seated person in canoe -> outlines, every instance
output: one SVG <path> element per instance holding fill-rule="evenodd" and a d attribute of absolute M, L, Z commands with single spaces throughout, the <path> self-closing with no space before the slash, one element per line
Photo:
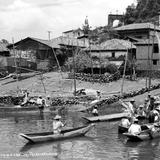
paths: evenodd
<path fill-rule="evenodd" d="M 60 134 L 61 132 L 62 127 L 64 127 L 64 124 L 60 121 L 61 117 L 62 116 L 56 115 L 53 122 L 53 134 Z"/>
<path fill-rule="evenodd" d="M 133 135 L 137 135 L 141 133 L 141 126 L 137 123 L 139 122 L 138 119 L 135 118 L 132 125 L 129 127 L 128 132 Z"/>
<path fill-rule="evenodd" d="M 158 106 L 159 104 L 158 100 L 156 103 L 155 101 L 155 109 L 151 110 L 150 110 L 149 114 L 149 118 L 147 119 L 149 119 L 149 123 L 154 123 L 159 121 L 160 119 L 160 113 L 159 115 L 160 107 Z"/>
<path fill-rule="evenodd" d="M 129 128 L 131 124 L 130 119 L 130 117 L 125 117 L 121 119 L 120 127 L 121 126 L 125 128 Z"/>
<path fill-rule="evenodd" d="M 96 104 L 93 108 L 92 112 L 93 116 L 98 116 L 99 114 L 98 113 L 97 106 Z"/>
<path fill-rule="evenodd" d="M 146 117 L 145 108 L 144 110 L 144 105 L 142 103 L 137 110 L 136 118 L 137 117 Z"/>

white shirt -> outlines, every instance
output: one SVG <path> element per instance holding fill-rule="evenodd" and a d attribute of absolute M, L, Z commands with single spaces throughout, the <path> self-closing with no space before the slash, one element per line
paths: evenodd
<path fill-rule="evenodd" d="M 134 113 L 134 109 L 133 104 L 129 103 L 128 102 L 128 107 L 132 114 Z"/>
<path fill-rule="evenodd" d="M 92 111 L 92 113 L 97 113 L 98 115 L 98 111 L 95 107 Z"/>
<path fill-rule="evenodd" d="M 37 104 L 41 105 L 42 103 L 42 99 L 41 98 L 37 98 Z"/>
<path fill-rule="evenodd" d="M 155 122 L 159 120 L 159 112 L 157 110 L 153 110 L 153 112 L 155 116 L 154 120 Z"/>
<path fill-rule="evenodd" d="M 58 134 L 61 132 L 61 128 L 65 125 L 60 121 L 55 121 L 57 120 L 53 121 L 53 133 Z"/>
<path fill-rule="evenodd" d="M 123 118 L 121 121 L 121 125 L 124 127 L 128 128 L 130 125 L 130 123 L 128 119 L 127 118 Z"/>
<path fill-rule="evenodd" d="M 131 134 L 136 135 L 140 133 L 141 131 L 141 126 L 137 124 L 132 124 L 129 129 L 128 132 Z"/>

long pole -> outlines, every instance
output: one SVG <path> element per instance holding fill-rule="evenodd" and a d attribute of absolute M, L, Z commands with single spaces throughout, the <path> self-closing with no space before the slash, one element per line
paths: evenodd
<path fill-rule="evenodd" d="M 148 67 L 146 81 L 146 88 L 149 88 L 149 84 L 150 70 L 150 26 L 149 24 L 149 28 L 148 39 Z M 147 81 L 147 79 L 148 79 L 148 80 Z M 149 93 L 149 90 L 148 91 Z"/>
<path fill-rule="evenodd" d="M 74 81 L 74 96 L 76 96 L 76 80 L 75 67 L 75 52 L 72 48 L 73 58 L 73 67 Z M 72 41 L 72 45 L 73 47 L 73 43 Z"/>
<path fill-rule="evenodd" d="M 125 62 L 124 67 L 122 80 L 121 89 L 121 95 L 123 95 L 123 89 L 125 76 L 126 69 L 128 56 L 128 49 L 127 47 L 127 52 L 125 58 Z"/>
<path fill-rule="evenodd" d="M 17 97 L 18 95 L 18 88 L 19 90 L 18 85 L 18 81 L 17 68 L 17 63 L 15 49 L 14 40 L 13 36 L 12 38 L 13 50 L 14 56 L 15 70 L 16 74 L 17 78 L 16 76 L 17 88 Z"/>
<path fill-rule="evenodd" d="M 152 74 L 151 76 L 153 68 L 152 65 L 153 61 L 152 63 L 153 58 L 154 48 L 154 44 L 155 30 L 155 22 L 154 24 L 154 35 L 152 36 L 153 38 L 152 42 L 152 46 L 151 59 L 150 66 L 150 70 L 149 83 L 149 90 L 150 92 L 151 82 L 151 78 Z"/>

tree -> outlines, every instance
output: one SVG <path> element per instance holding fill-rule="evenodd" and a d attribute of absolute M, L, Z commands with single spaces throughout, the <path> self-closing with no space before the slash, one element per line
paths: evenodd
<path fill-rule="evenodd" d="M 76 71 L 79 72 L 83 70 L 85 68 L 90 68 L 91 66 L 91 58 L 89 54 L 81 50 L 74 56 L 74 60 L 75 62 L 74 64 L 73 61 L 73 57 L 68 58 L 68 60 L 67 60 L 65 65 L 69 67 L 71 69 L 73 69 L 75 67 Z M 75 66 L 74 65 L 75 63 Z"/>
<path fill-rule="evenodd" d="M 128 24 L 138 22 L 148 22 L 152 21 L 153 17 L 156 17 L 158 14 L 160 10 L 160 1 L 158 0 L 137 0 L 137 5 L 132 4 L 126 8 L 126 12 L 124 16 L 125 25 L 126 24 Z"/>
<path fill-rule="evenodd" d="M 2 39 L 1 42 L 6 44 L 10 44 L 9 43 L 6 39 Z"/>

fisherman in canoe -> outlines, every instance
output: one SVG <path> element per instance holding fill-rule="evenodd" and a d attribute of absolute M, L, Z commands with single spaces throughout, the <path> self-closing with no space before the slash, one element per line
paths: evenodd
<path fill-rule="evenodd" d="M 137 135 L 141 133 L 141 127 L 138 123 L 138 119 L 135 118 L 132 125 L 129 127 L 128 131 L 130 134 Z"/>
<path fill-rule="evenodd" d="M 61 117 L 62 116 L 56 115 L 53 122 L 53 134 L 60 134 L 61 132 L 62 127 L 64 127 L 64 124 L 60 121 Z"/>

